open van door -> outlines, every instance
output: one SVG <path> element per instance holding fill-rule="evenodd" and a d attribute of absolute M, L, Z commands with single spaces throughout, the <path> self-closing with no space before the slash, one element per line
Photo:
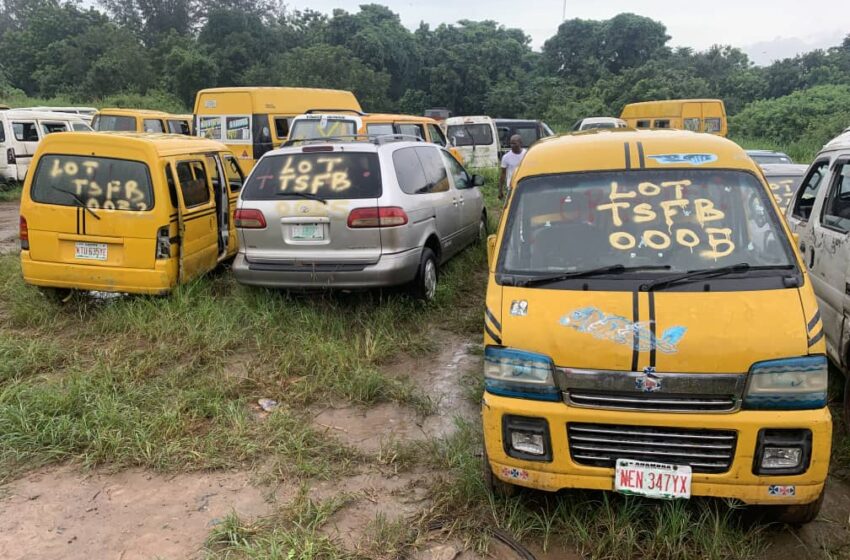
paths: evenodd
<path fill-rule="evenodd" d="M 177 161 L 168 166 L 177 187 L 176 192 L 178 200 L 178 234 L 180 238 L 179 265 L 179 282 L 184 283 L 213 269 L 218 261 L 218 249 L 219 241 L 215 199 L 202 156 L 190 159 Z"/>

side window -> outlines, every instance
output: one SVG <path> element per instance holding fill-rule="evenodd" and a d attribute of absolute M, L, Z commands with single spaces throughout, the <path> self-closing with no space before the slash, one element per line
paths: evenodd
<path fill-rule="evenodd" d="M 39 140 L 38 131 L 35 122 L 14 122 L 13 127 L 14 135 L 16 140 L 22 142 L 38 142 Z"/>
<path fill-rule="evenodd" d="M 654 122 L 653 127 L 659 129 L 663 129 L 670 128 L 670 121 L 667 119 L 656 119 Z"/>
<path fill-rule="evenodd" d="M 833 180 L 830 190 L 824 204 L 822 219 L 823 225 L 827 226 L 846 232 L 850 231 L 850 162 L 844 161 L 834 167 Z"/>
<path fill-rule="evenodd" d="M 446 146 L 446 140 L 444 135 L 441 129 L 437 126 L 432 124 L 427 125 L 430 136 L 430 140 L 431 142 L 444 147 Z"/>
<path fill-rule="evenodd" d="M 394 133 L 393 125 L 386 123 L 384 124 L 367 124 L 367 135 L 371 137 L 375 137 L 385 135 L 393 135 Z"/>
<path fill-rule="evenodd" d="M 74 131 L 88 131 L 92 130 L 89 126 L 83 123 L 73 123 L 72 126 Z"/>
<path fill-rule="evenodd" d="M 225 174 L 227 178 L 230 190 L 233 192 L 238 192 L 242 187 L 245 180 L 240 167 L 236 159 L 231 156 L 224 156 L 224 166 Z"/>
<path fill-rule="evenodd" d="M 439 154 L 439 150 L 433 147 L 416 147 L 414 149 L 420 160 L 424 169 L 427 182 L 427 188 L 426 192 L 432 193 L 447 192 L 450 188 L 447 171 L 443 161 Z"/>
<path fill-rule="evenodd" d="M 153 133 L 159 133 L 164 132 L 162 121 L 155 119 L 143 119 L 143 128 L 144 132 Z"/>
<path fill-rule="evenodd" d="M 57 132 L 64 132 L 68 131 L 68 126 L 64 123 L 42 123 L 42 130 L 44 135 L 45 135 Z"/>
<path fill-rule="evenodd" d="M 170 133 L 177 134 L 190 135 L 190 130 L 188 122 L 183 120 L 167 120 L 169 131 Z"/>
<path fill-rule="evenodd" d="M 650 128 L 650 121 L 648 120 L 638 120 L 636 123 L 636 128 L 641 129 Z"/>
<path fill-rule="evenodd" d="M 275 134 L 278 139 L 284 139 L 289 136 L 290 128 L 290 123 L 291 119 L 284 117 L 274 117 Z"/>
<path fill-rule="evenodd" d="M 190 208 L 204 204 L 209 202 L 211 197 L 207 183 L 203 165 L 201 161 L 193 161 L 189 162 L 179 162 L 177 165 L 177 175 L 186 208 Z"/>
<path fill-rule="evenodd" d="M 398 182 L 403 192 L 407 194 L 422 194 L 428 192 L 427 185 L 428 182 L 421 162 L 413 147 L 398 149 L 393 155 L 393 161 Z"/>
<path fill-rule="evenodd" d="M 685 118 L 684 121 L 684 126 L 685 130 L 697 132 L 701 131 L 700 130 L 700 118 Z"/>
<path fill-rule="evenodd" d="M 201 116 L 199 119 L 198 134 L 199 136 L 210 139 L 219 140 L 222 138 L 222 118 L 218 116 Z"/>
<path fill-rule="evenodd" d="M 808 221 L 823 178 L 826 173 L 828 165 L 828 159 L 815 163 L 808 175 L 804 179 L 797 191 L 792 210 L 792 216 L 803 221 Z"/>
<path fill-rule="evenodd" d="M 172 205 L 175 209 L 179 208 L 178 198 L 177 195 L 175 181 L 174 182 L 173 166 L 170 164 L 166 164 L 165 171 L 170 200 Z"/>
<path fill-rule="evenodd" d="M 472 186 L 471 178 L 460 163 L 451 155 L 444 151 L 440 150 L 442 157 L 454 181 L 455 188 L 460 189 L 466 189 Z"/>
<path fill-rule="evenodd" d="M 410 136 L 414 136 L 423 139 L 424 137 L 424 132 L 422 126 L 417 124 L 397 124 L 399 134 Z"/>

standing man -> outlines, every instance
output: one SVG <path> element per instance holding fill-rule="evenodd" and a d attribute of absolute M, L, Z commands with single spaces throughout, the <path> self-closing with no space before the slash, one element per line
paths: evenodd
<path fill-rule="evenodd" d="M 499 183 L 499 191 L 498 198 L 501 200 L 505 198 L 510 191 L 511 180 L 516 169 L 520 164 L 527 150 L 522 147 L 522 138 L 517 134 L 510 137 L 510 151 L 504 154 L 501 160 L 501 169 Z"/>

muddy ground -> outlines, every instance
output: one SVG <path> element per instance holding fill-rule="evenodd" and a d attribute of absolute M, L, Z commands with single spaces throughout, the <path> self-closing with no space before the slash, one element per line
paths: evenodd
<path fill-rule="evenodd" d="M 19 232 L 19 202 L 0 202 L 0 254 L 17 251 L 19 248 L 18 238 Z"/>
<path fill-rule="evenodd" d="M 109 559 L 126 560 L 157 558 L 201 558 L 208 532 L 233 510 L 246 520 L 266 515 L 295 498 L 299 487 L 295 481 L 270 486 L 257 483 L 247 472 L 194 473 L 166 476 L 135 469 L 111 474 L 104 471 L 85 472 L 76 467 L 62 466 L 36 471 L 0 489 L 0 558 L 11 560 L 61 558 L 69 560 Z M 401 405 L 384 404 L 367 409 L 353 407 L 323 408 L 312 411 L 314 426 L 371 456 L 387 452 L 395 441 L 405 442 L 449 434 L 454 428 L 454 417 L 474 419 L 478 411 L 464 395 L 464 374 L 480 369 L 480 358 L 471 342 L 439 332 L 443 350 L 437 357 L 399 360 L 387 366 L 387 371 L 409 376 L 437 398 L 435 414 L 423 417 Z M 430 471 L 415 468 L 398 474 L 392 466 L 374 466 L 341 479 L 310 482 L 308 495 L 317 501 L 348 495 L 348 504 L 332 516 L 322 529 L 350 551 L 363 551 L 365 530 L 381 515 L 389 521 L 412 519 L 430 506 L 427 488 Z M 850 486 L 834 478 L 830 481 L 820 519 L 798 530 L 767 528 L 771 545 L 762 558 L 771 560 L 850 557 Z M 455 541 L 447 542 L 437 534 L 412 555 L 413 560 L 475 560 L 480 557 Z M 576 551 L 559 549 L 543 552 L 537 543 L 524 543 L 539 560 L 571 560 L 581 558 Z M 521 558 L 506 546 L 495 541 L 488 557 L 506 560 Z"/>

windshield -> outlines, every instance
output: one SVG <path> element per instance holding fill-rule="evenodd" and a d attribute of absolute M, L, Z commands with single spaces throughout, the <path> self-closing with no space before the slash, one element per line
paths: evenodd
<path fill-rule="evenodd" d="M 447 127 L 447 135 L 453 142 L 455 146 L 491 145 L 493 142 L 492 130 L 489 124 L 467 124 L 463 125 L 451 125 Z"/>
<path fill-rule="evenodd" d="M 801 183 L 803 175 L 789 176 L 771 176 L 767 177 L 770 188 L 778 205 L 783 212 L 787 209 L 797 188 Z"/>
<path fill-rule="evenodd" d="M 717 268 L 743 262 L 756 266 L 782 266 L 794 263 L 784 233 L 760 182 L 752 175 L 742 171 L 670 169 L 581 173 L 532 177 L 521 181 L 511 205 L 499 263 L 500 273 L 530 276 L 579 271 L 620 264 L 628 267 L 658 265 L 669 266 L 667 273 Z"/>
<path fill-rule="evenodd" d="M 272 200 L 288 196 L 309 195 L 329 199 L 377 198 L 381 196 L 381 179 L 380 166 L 377 153 L 335 152 L 321 152 L 317 153 L 296 153 L 263 157 L 253 170 L 240 196 L 245 200 Z"/>
<path fill-rule="evenodd" d="M 290 133 L 289 140 L 319 139 L 323 138 L 342 137 L 350 137 L 356 135 L 356 122 L 350 119 L 328 118 L 310 119 L 297 120 L 294 122 Z"/>
<path fill-rule="evenodd" d="M 94 118 L 93 126 L 94 130 L 101 131 L 136 131 L 136 121 L 134 117 L 126 116 L 98 115 Z"/>
<path fill-rule="evenodd" d="M 98 157 L 61 155 L 45 155 L 40 160 L 32 183 L 31 196 L 34 201 L 42 203 L 66 206 L 74 206 L 78 204 L 75 198 L 81 200 L 88 208 L 99 209 L 137 211 L 151 210 L 154 203 L 148 166 L 141 162 Z"/>

